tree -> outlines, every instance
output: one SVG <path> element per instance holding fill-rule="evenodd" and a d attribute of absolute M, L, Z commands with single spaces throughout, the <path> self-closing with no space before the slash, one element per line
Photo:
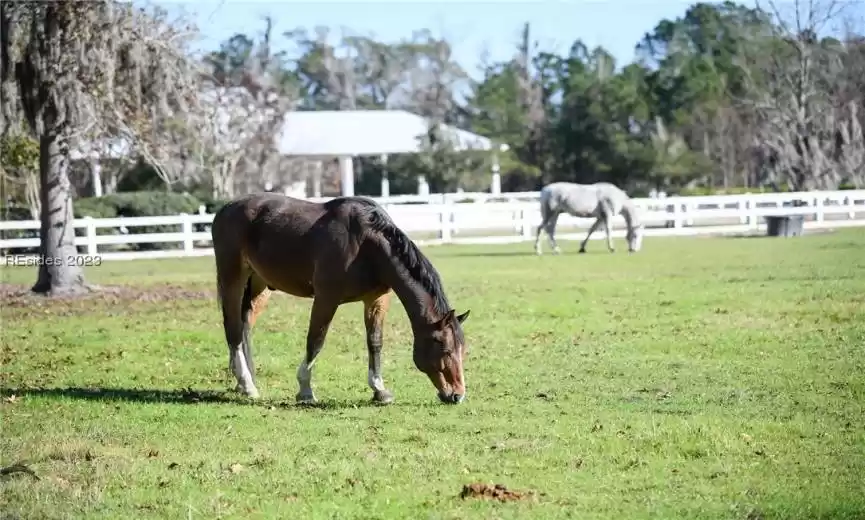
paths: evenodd
<path fill-rule="evenodd" d="M 652 118 L 660 116 L 668 130 L 681 136 L 690 150 L 701 153 L 713 163 L 699 179 L 708 184 L 728 186 L 738 180 L 733 177 L 742 174 L 740 180 L 747 184 L 751 145 L 749 121 L 752 115 L 737 102 L 745 94 L 747 87 L 745 80 L 748 71 L 741 67 L 740 58 L 774 30 L 769 15 L 763 11 L 726 1 L 713 4 L 699 2 L 690 6 L 681 17 L 671 20 L 661 20 L 651 33 L 646 34 L 637 46 L 640 62 L 651 69 L 647 76 L 651 94 Z"/>
<path fill-rule="evenodd" d="M 529 190 L 537 188 L 553 165 L 551 150 L 552 135 L 548 132 L 551 98 L 559 87 L 559 67 L 561 58 L 550 53 L 540 52 L 538 43 L 531 39 L 530 25 L 526 23 L 521 28 L 514 55 L 510 60 L 498 63 L 485 63 L 483 69 L 484 79 L 475 83 L 468 101 L 468 108 L 471 129 L 510 146 L 510 150 L 500 157 L 503 189 Z"/>
<path fill-rule="evenodd" d="M 860 177 L 865 153 L 859 109 L 861 99 L 849 99 L 843 87 L 846 47 L 833 38 L 820 40 L 817 36 L 828 21 L 839 17 L 842 4 L 832 1 L 823 3 L 809 0 L 803 4 L 796 2 L 792 15 L 784 15 L 773 2 L 769 4 L 777 23 L 777 32 L 763 45 L 763 52 L 753 54 L 745 70 L 761 72 L 749 74 L 750 88 L 748 103 L 757 116 L 755 144 L 764 158 L 762 166 L 765 182 L 775 187 L 785 186 L 792 190 L 837 189 L 842 182 Z"/>
<path fill-rule="evenodd" d="M 297 96 L 296 77 L 286 72 L 285 53 L 273 53 L 271 47 L 273 20 L 266 16 L 264 32 L 257 41 L 239 33 L 222 44 L 220 51 L 212 53 L 205 59 L 214 72 L 204 83 L 201 142 L 190 144 L 202 146 L 206 164 L 211 174 L 210 185 L 213 198 L 233 198 L 238 183 L 236 176 L 238 170 L 264 174 L 268 165 L 279 162 L 279 154 L 275 146 L 273 136 L 280 131 L 283 116 Z"/>
<path fill-rule="evenodd" d="M 18 106 L 28 129 L 39 142 L 39 165 L 41 210 L 40 255 L 41 261 L 37 280 L 31 291 L 49 295 L 77 294 L 88 290 L 74 241 L 72 189 L 69 178 L 70 151 L 80 142 L 125 139 L 139 153 L 168 177 L 159 158 L 159 142 L 162 125 L 170 121 L 180 122 L 198 105 L 198 70 L 188 57 L 183 44 L 194 29 L 168 24 L 162 11 L 148 12 L 128 4 L 106 0 L 86 2 L 60 0 L 53 2 L 3 1 L 0 5 L 4 34 L 2 41 L 2 103 L 4 107 Z M 6 133 L 16 115 L 4 111 L 2 129 Z"/>

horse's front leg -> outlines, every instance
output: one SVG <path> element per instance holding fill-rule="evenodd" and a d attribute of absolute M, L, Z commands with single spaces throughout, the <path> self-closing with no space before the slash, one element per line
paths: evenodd
<path fill-rule="evenodd" d="M 379 404 L 391 404 L 394 399 L 393 393 L 384 386 L 382 374 L 382 363 L 381 358 L 383 325 L 390 303 L 390 292 L 364 301 L 364 315 L 368 352 L 368 384 L 373 393 L 372 401 Z"/>
<path fill-rule="evenodd" d="M 554 254 L 561 254 L 561 250 L 558 245 L 555 239 L 555 235 L 557 223 L 560 213 L 556 212 L 556 213 L 551 214 L 546 227 L 549 242 L 553 250 Z"/>
<path fill-rule="evenodd" d="M 611 235 L 611 227 L 610 225 L 611 215 L 606 215 L 603 222 L 605 228 L 606 238 L 608 248 L 611 253 L 615 252 L 613 241 Z"/>
<path fill-rule="evenodd" d="M 300 390 L 296 396 L 296 402 L 310 404 L 316 402 L 311 383 L 313 363 L 323 347 L 329 327 L 339 304 L 339 298 L 330 298 L 323 295 L 317 295 L 313 300 L 307 336 L 306 354 L 304 359 L 298 367 L 296 375 Z"/>
<path fill-rule="evenodd" d="M 587 234 L 580 246 L 579 253 L 586 253 L 586 246 L 589 240 L 591 235 L 596 231 L 599 226 L 601 222 L 601 217 L 599 217 L 592 225 L 587 232 Z"/>

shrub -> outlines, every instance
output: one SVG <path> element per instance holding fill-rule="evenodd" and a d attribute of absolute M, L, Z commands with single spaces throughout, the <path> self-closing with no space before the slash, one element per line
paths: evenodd
<path fill-rule="evenodd" d="M 117 217 L 117 206 L 104 197 L 90 197 L 73 201 L 73 211 L 76 218 L 90 217 L 93 218 L 112 218 Z"/>
<path fill-rule="evenodd" d="M 110 202 L 116 205 L 118 216 L 127 217 L 162 216 L 197 213 L 201 201 L 191 195 L 185 194 L 154 191 L 141 191 L 143 192 L 121 193 L 108 196 Z M 129 229 L 130 233 L 140 234 L 180 232 L 181 228 L 177 225 L 159 225 L 155 226 L 136 226 Z M 141 250 L 170 249 L 183 247 L 181 243 L 177 242 L 169 243 L 141 243 L 131 246 Z"/>
<path fill-rule="evenodd" d="M 0 206 L 0 219 L 10 221 L 29 221 L 33 219 L 29 209 L 30 208 L 18 206 Z M 7 240 L 16 239 L 38 238 L 40 234 L 40 229 L 28 229 L 26 230 L 6 230 L 0 231 L 0 238 Z M 0 251 L 0 254 L 28 254 L 38 252 L 38 248 L 11 248 Z"/>
<path fill-rule="evenodd" d="M 722 188 L 703 187 L 684 188 L 673 194 L 683 196 L 700 196 L 746 194 L 749 193 L 766 193 L 775 191 L 770 187 L 748 187 L 734 186 L 726 189 Z M 783 185 L 780 192 L 785 192 L 790 191 Z"/>
<path fill-rule="evenodd" d="M 161 191 L 138 191 L 140 192 L 117 193 L 99 197 L 91 197 L 77 200 L 74 204 L 74 211 L 77 217 L 89 216 L 95 218 L 135 217 L 178 215 L 182 213 L 197 213 L 201 202 L 198 198 L 187 194 L 165 192 Z M 155 226 L 137 226 L 128 228 L 128 234 L 168 233 L 180 231 L 179 225 L 159 225 Z M 131 244 L 127 247 L 138 250 L 148 250 L 174 248 L 181 247 L 180 243 L 142 243 Z M 98 235 L 115 234 L 121 233 L 117 228 L 97 229 Z"/>
<path fill-rule="evenodd" d="M 230 201 L 230 199 L 216 199 L 209 195 L 199 195 L 198 198 L 205 207 L 206 213 L 211 214 L 215 213 Z"/>
<path fill-rule="evenodd" d="M 102 197 L 109 203 L 116 207 L 118 216 L 129 217 L 176 215 L 183 213 L 196 213 L 201 203 L 199 199 L 189 194 L 185 194 L 155 191 L 138 191 L 140 192 L 119 193 Z"/>

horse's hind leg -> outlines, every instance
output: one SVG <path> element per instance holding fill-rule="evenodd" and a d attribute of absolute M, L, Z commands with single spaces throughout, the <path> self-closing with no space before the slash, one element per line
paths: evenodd
<path fill-rule="evenodd" d="M 251 335 L 251 330 L 258 318 L 265 308 L 270 296 L 271 292 L 264 280 L 254 273 L 249 277 L 242 301 L 241 309 L 242 317 L 242 340 L 243 352 L 247 366 L 252 377 L 255 378 L 255 371 L 253 359 Z"/>
<path fill-rule="evenodd" d="M 217 268 L 218 286 L 222 309 L 224 330 L 229 350 L 229 366 L 237 381 L 237 389 L 252 398 L 257 398 L 259 394 L 253 380 L 252 374 L 244 351 L 250 350 L 244 347 L 245 339 L 248 338 L 247 313 L 244 309 L 244 305 L 249 298 L 246 294 L 250 276 L 249 270 L 241 262 L 238 257 L 236 264 L 226 265 L 226 261 L 217 259 Z"/>
<path fill-rule="evenodd" d="M 542 255 L 542 252 L 540 244 L 540 238 L 542 231 L 546 230 L 547 223 L 550 217 L 549 213 L 542 211 L 542 221 L 538 227 L 536 233 L 536 238 L 534 246 L 537 255 Z"/>
<path fill-rule="evenodd" d="M 307 336 L 306 354 L 304 359 L 298 367 L 296 376 L 299 386 L 299 391 L 296 397 L 296 402 L 312 404 L 316 401 L 311 385 L 312 369 L 314 363 L 324 344 L 329 327 L 339 304 L 338 298 L 329 298 L 318 292 L 314 298 L 311 311 Z"/>
<path fill-rule="evenodd" d="M 546 227 L 549 242 L 553 250 L 554 254 L 560 254 L 561 251 L 555 239 L 555 232 L 558 218 L 560 214 L 557 212 L 553 212 L 550 216 L 547 222 Z"/>
<path fill-rule="evenodd" d="M 385 388 L 382 376 L 381 352 L 382 346 L 382 331 L 385 317 L 390 306 L 390 296 L 389 292 L 382 295 L 364 300 L 364 318 L 366 331 L 368 352 L 368 385 L 373 391 L 373 401 L 380 404 L 390 404 L 393 400 L 393 394 Z"/>

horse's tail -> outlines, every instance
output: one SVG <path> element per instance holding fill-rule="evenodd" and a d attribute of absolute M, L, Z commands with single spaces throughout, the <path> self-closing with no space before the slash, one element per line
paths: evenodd
<path fill-rule="evenodd" d="M 227 215 L 228 209 L 231 203 L 224 205 L 215 212 L 214 217 L 211 223 L 211 241 L 214 252 L 214 256 L 216 271 L 216 287 L 217 305 L 221 307 L 225 296 L 225 281 L 227 276 L 226 269 L 223 265 L 224 263 L 221 259 L 221 251 L 228 250 L 223 245 L 223 241 L 228 239 L 225 236 L 226 230 L 223 229 L 223 222 Z"/>
<path fill-rule="evenodd" d="M 551 199 L 552 193 L 548 186 L 544 186 L 540 192 L 540 208 L 542 223 L 545 223 L 552 211 L 551 204 Z"/>
<path fill-rule="evenodd" d="M 252 307 L 252 280 L 242 255 L 239 235 L 245 231 L 236 220 L 242 208 L 236 200 L 223 206 L 214 216 L 211 233 L 216 269 L 217 302 L 222 311 L 226 336 L 230 348 L 241 342 L 249 373 L 255 375 L 249 339 L 250 332 L 249 313 Z"/>

